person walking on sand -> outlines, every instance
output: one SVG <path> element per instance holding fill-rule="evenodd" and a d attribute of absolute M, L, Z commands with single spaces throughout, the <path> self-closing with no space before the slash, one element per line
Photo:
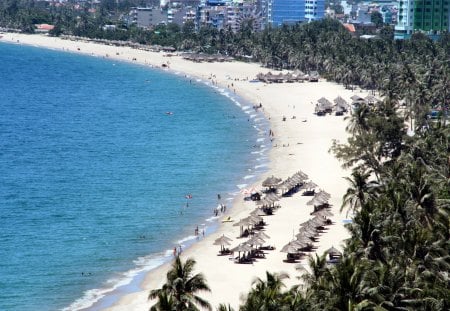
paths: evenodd
<path fill-rule="evenodd" d="M 176 247 L 174 247 L 173 252 L 173 256 L 176 257 L 177 255 L 177 251 Z"/>

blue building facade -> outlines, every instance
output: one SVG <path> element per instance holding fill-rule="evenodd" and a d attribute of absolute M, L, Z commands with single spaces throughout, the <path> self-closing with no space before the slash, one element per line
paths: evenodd
<path fill-rule="evenodd" d="M 323 19 L 325 15 L 325 0 L 305 0 L 305 21 L 309 21 L 307 22 Z"/>
<path fill-rule="evenodd" d="M 304 21 L 305 17 L 305 0 L 269 0 L 268 7 L 268 22 L 274 26 L 280 26 L 283 24 L 293 24 Z"/>
<path fill-rule="evenodd" d="M 300 22 L 308 22 L 324 18 L 325 14 L 325 0 L 268 0 L 267 19 L 272 26 L 279 26 L 283 24 L 294 24 Z"/>

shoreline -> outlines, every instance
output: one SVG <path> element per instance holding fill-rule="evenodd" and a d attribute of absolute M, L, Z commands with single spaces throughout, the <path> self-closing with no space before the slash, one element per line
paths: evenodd
<path fill-rule="evenodd" d="M 329 228 L 328 233 L 321 235 L 316 251 L 320 254 L 331 246 L 340 247 L 340 242 L 348 236 L 342 222 L 346 215 L 339 215 L 340 201 L 347 187 L 342 178 L 348 175 L 340 166 L 339 162 L 328 151 L 333 139 L 343 140 L 347 137 L 343 117 L 332 116 L 318 117 L 313 114 L 315 101 L 323 96 L 331 101 L 339 95 L 348 101 L 353 92 L 331 82 L 281 84 L 249 83 L 259 71 L 266 72 L 270 71 L 255 64 L 234 62 L 230 63 L 193 63 L 178 56 L 165 57 L 164 53 L 148 52 L 125 47 L 118 47 L 74 41 L 36 35 L 5 34 L 1 41 L 38 46 L 52 49 L 126 61 L 154 68 L 170 63 L 168 69 L 161 69 L 175 74 L 179 73 L 195 77 L 205 81 L 214 80 L 214 84 L 231 91 L 248 102 L 257 105 L 261 103 L 270 128 L 275 134 L 275 139 L 269 153 L 268 169 L 253 186 L 261 190 L 261 183 L 266 177 L 274 175 L 284 180 L 299 170 L 303 171 L 320 187 L 331 194 L 330 204 L 335 215 L 332 219 L 335 224 Z M 267 243 L 276 246 L 275 250 L 267 252 L 265 259 L 261 259 L 251 265 L 241 265 L 229 260 L 227 256 L 217 256 L 219 247 L 211 245 L 217 237 L 224 234 L 233 238 L 232 248 L 246 239 L 235 239 L 239 234 L 239 228 L 229 223 L 217 222 L 217 230 L 200 241 L 196 242 L 183 252 L 182 259 L 192 257 L 197 261 L 196 272 L 202 272 L 211 288 L 212 293 L 203 293 L 199 295 L 209 301 L 215 309 L 219 303 L 229 303 L 234 308 L 238 308 L 240 301 L 240 295 L 248 292 L 254 277 L 265 278 L 265 271 L 276 272 L 287 272 L 291 278 L 284 283 L 289 287 L 299 281 L 295 279 L 300 273 L 294 269 L 295 264 L 284 263 L 285 254 L 280 252 L 281 247 L 287 243 L 297 231 L 299 224 L 310 218 L 309 213 L 313 210 L 305 204 L 311 198 L 303 197 L 299 193 L 279 201 L 282 207 L 272 216 L 263 217 L 267 224 L 265 232 L 271 237 Z M 125 295 L 118 302 L 105 310 L 148 310 L 151 303 L 147 301 L 148 290 L 158 288 L 165 282 L 165 275 L 172 262 L 168 262 L 146 274 L 141 285 L 142 291 Z M 243 201 L 243 195 L 239 194 L 234 199 L 232 208 L 226 215 L 237 221 L 247 216 L 255 207 L 254 202 Z"/>

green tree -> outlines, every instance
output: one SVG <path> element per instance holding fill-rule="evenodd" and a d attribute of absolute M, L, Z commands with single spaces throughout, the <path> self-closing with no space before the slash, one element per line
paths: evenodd
<path fill-rule="evenodd" d="M 167 274 L 167 283 L 160 289 L 152 290 L 149 295 L 149 299 L 158 299 L 158 302 L 152 307 L 151 311 L 164 311 L 169 309 L 177 311 L 190 310 L 198 310 L 197 305 L 209 310 L 213 310 L 211 306 L 207 301 L 196 295 L 197 292 L 202 291 L 210 291 L 204 276 L 200 273 L 193 275 L 194 267 L 196 262 L 192 259 L 187 259 L 185 263 L 182 262 L 179 256 L 177 256 L 172 266 L 172 268 Z"/>
<path fill-rule="evenodd" d="M 380 12 L 376 11 L 375 11 L 371 13 L 371 22 L 375 24 L 377 26 L 375 27 L 380 27 L 384 24 L 382 14 Z"/>

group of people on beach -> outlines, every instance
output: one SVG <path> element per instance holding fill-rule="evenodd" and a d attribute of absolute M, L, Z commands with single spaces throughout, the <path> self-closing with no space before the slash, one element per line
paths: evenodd
<path fill-rule="evenodd" d="M 182 252 L 182 248 L 181 244 L 179 245 L 178 246 L 178 250 L 177 247 L 174 247 L 173 250 L 173 256 L 176 257 L 176 256 L 181 254 Z"/>

